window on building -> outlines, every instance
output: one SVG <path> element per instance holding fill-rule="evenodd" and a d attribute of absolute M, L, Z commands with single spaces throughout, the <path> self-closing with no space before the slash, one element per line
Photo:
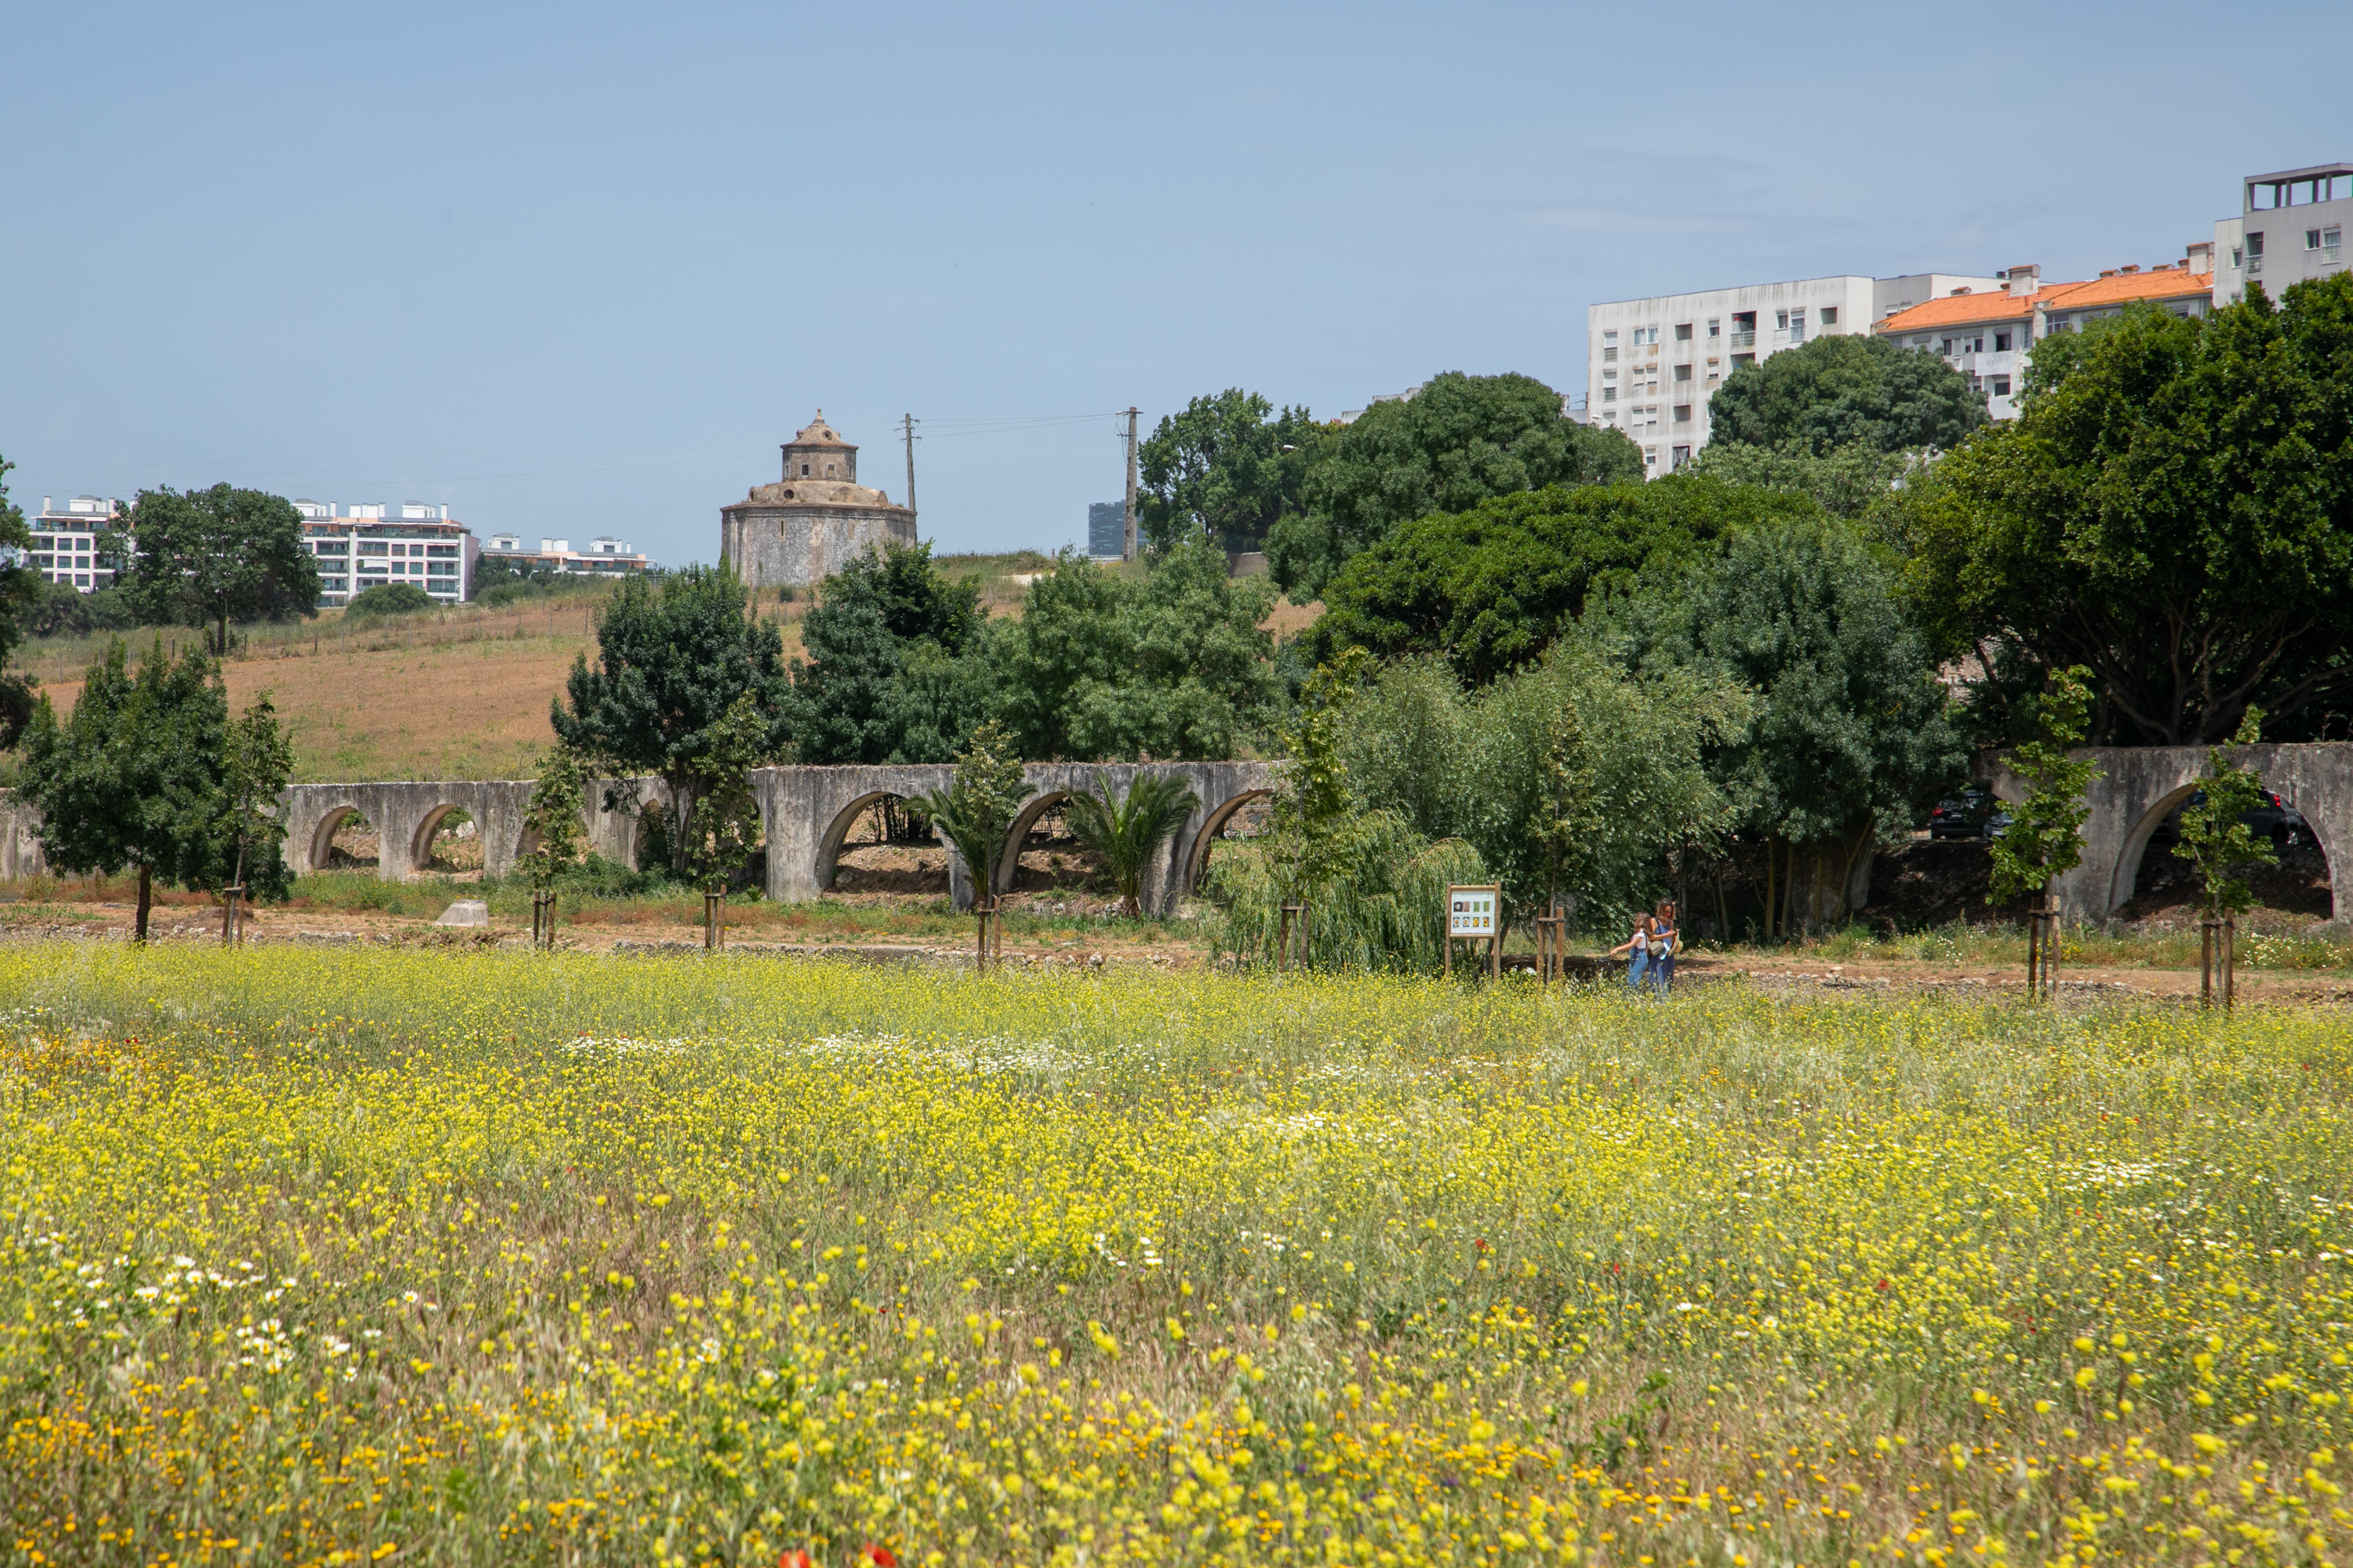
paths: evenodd
<path fill-rule="evenodd" d="M 2010 395 L 2011 388 L 2011 378 L 2006 375 L 1997 375 L 1991 378 L 1991 391 L 1993 395 L 2000 397 L 2007 397 Z"/>
<path fill-rule="evenodd" d="M 1610 403 L 1615 401 L 1618 388 L 1614 385 L 1605 384 L 1602 390 L 1602 398 L 1605 403 Z"/>
<path fill-rule="evenodd" d="M 1720 319 L 1710 319 L 1707 323 L 1707 336 L 1711 341 L 1719 338 L 1721 334 Z"/>
<path fill-rule="evenodd" d="M 1678 342 L 1688 342 L 1694 338 L 1694 328 L 1692 323 L 1677 323 L 1674 328 L 1674 339 Z"/>
<path fill-rule="evenodd" d="M 1658 455 L 1656 447 L 1643 448 L 1644 452 L 1646 466 L 1655 467 L 1658 460 Z"/>
<path fill-rule="evenodd" d="M 1950 357 L 1955 353 L 1955 347 L 1956 340 L 1948 337 L 1942 340 L 1940 351 L 1942 354 Z"/>
<path fill-rule="evenodd" d="M 1996 332 L 1995 337 L 1995 352 L 2009 352 L 2012 346 L 2012 334 L 2006 332 Z"/>
<path fill-rule="evenodd" d="M 2256 231 L 2245 235 L 2246 269 L 2250 274 L 2260 274 L 2263 269 L 2263 260 L 2264 253 L 2263 232 Z"/>
<path fill-rule="evenodd" d="M 1819 313 L 1820 323 L 1824 326 L 1836 325 L 1839 321 L 1839 307 L 1823 307 Z"/>
<path fill-rule="evenodd" d="M 1678 471 L 1691 461 L 1692 448 L 1688 446 L 1677 446 L 1672 448 L 1671 467 Z"/>
<path fill-rule="evenodd" d="M 361 541 L 357 552 L 362 556 L 382 557 L 389 554 L 389 545 L 381 542 Z"/>
<path fill-rule="evenodd" d="M 2341 251 L 2341 226 L 2329 226 L 2321 230 L 2322 249 L 2326 253 L 2325 259 L 2335 259 L 2335 253 Z"/>
<path fill-rule="evenodd" d="M 1603 360 L 1605 363 L 1610 363 L 1616 362 L 1618 355 L 1618 349 L 1614 344 L 1603 347 Z"/>
<path fill-rule="evenodd" d="M 804 462 L 801 466 L 801 473 L 802 477 L 808 477 L 810 474 L 810 464 Z"/>
<path fill-rule="evenodd" d="M 1672 417 L 1672 422 L 1678 424 L 1689 423 L 1692 418 L 1693 408 L 1691 405 L 1673 405 Z"/>
<path fill-rule="evenodd" d="M 1746 365 L 1754 365 L 1757 362 L 1757 355 L 1751 353 L 1731 354 L 1731 362 L 1736 370 Z"/>
<path fill-rule="evenodd" d="M 1687 382 L 1692 379 L 1693 366 L 1688 363 L 1680 363 L 1673 366 L 1672 379 L 1677 382 Z"/>

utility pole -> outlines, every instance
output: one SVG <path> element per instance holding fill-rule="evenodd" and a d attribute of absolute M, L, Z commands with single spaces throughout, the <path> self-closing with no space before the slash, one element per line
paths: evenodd
<path fill-rule="evenodd" d="M 915 437 L 913 429 L 914 422 L 911 414 L 902 415 L 902 431 L 905 440 L 907 479 L 906 498 L 906 507 L 912 513 L 915 509 L 914 467 L 913 454 L 913 442 Z"/>
<path fill-rule="evenodd" d="M 1139 411 L 1132 405 L 1125 413 L 1127 417 L 1126 444 L 1126 479 L 1124 505 L 1123 561 L 1134 563 L 1138 555 L 1136 501 L 1138 473 L 1137 422 Z"/>

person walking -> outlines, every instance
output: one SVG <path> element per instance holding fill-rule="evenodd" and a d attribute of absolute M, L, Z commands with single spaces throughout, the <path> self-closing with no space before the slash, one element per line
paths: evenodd
<path fill-rule="evenodd" d="M 1679 947 L 1679 934 L 1676 925 L 1676 905 L 1672 900 L 1663 900 L 1659 902 L 1652 924 L 1651 973 L 1653 987 L 1661 998 L 1668 995 L 1672 984 L 1676 953 Z"/>
<path fill-rule="evenodd" d="M 1610 950 L 1609 957 L 1626 956 L 1630 960 L 1625 985 L 1630 991 L 1639 993 L 1643 984 L 1649 962 L 1652 917 L 1644 913 L 1637 917 L 1634 931 L 1630 940 Z"/>

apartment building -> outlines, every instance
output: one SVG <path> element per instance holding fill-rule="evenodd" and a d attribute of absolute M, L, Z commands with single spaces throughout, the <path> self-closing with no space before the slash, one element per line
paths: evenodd
<path fill-rule="evenodd" d="M 340 607 L 366 588 L 391 582 L 409 582 L 441 602 L 455 604 L 469 599 L 480 545 L 467 527 L 449 519 L 448 506 L 427 503 L 357 503 L 341 507 L 332 502 L 299 499 L 292 503 L 301 517 L 304 545 L 315 555 L 322 580 L 321 607 Z"/>
<path fill-rule="evenodd" d="M 69 499 L 62 510 L 53 505 L 53 498 L 44 497 L 40 512 L 29 521 L 33 543 L 25 563 L 39 573 L 45 582 L 71 586 L 85 594 L 111 585 L 115 576 L 111 570 L 97 563 L 96 549 L 100 536 L 121 512 L 120 502 L 113 499 L 85 495 Z"/>
<path fill-rule="evenodd" d="M 495 560 L 510 562 L 524 570 L 546 570 L 561 574 L 601 575 L 651 571 L 652 563 L 646 553 L 632 551 L 625 542 L 606 536 L 592 540 L 586 551 L 574 551 L 569 538 L 540 538 L 536 551 L 530 548 L 521 537 L 504 531 L 490 536 L 482 553 Z"/>
<path fill-rule="evenodd" d="M 2189 246 L 2183 259 L 2146 268 L 2132 264 L 2104 271 L 2094 280 L 2044 284 L 2038 265 L 2006 268 L 2000 288 L 1984 291 L 1964 289 L 1898 311 L 1877 323 L 1874 331 L 1905 347 L 1939 355 L 1986 395 L 1989 415 L 1999 421 L 2015 417 L 2030 348 L 2053 332 L 2078 330 L 2094 319 L 2119 314 L 2129 303 L 2148 302 L 2187 316 L 2204 315 L 2215 301 L 2213 247 L 2202 242 Z"/>
<path fill-rule="evenodd" d="M 1679 468 L 1704 447 L 1709 437 L 1708 399 L 1733 370 L 1821 336 L 1869 333 L 1880 320 L 1953 290 L 1997 288 L 1998 279 L 1929 273 L 1879 279 L 1852 275 L 1746 286 L 1599 304 L 1588 307 L 1588 380 L 1584 410 L 1588 424 L 1622 430 L 1641 447 L 1650 476 Z"/>
<path fill-rule="evenodd" d="M 2216 222 L 2213 246 L 2215 281 L 2212 301 L 2219 306 L 2241 300 L 2249 281 L 2259 282 L 2274 300 L 2295 282 L 2329 276 L 2344 270 L 2344 234 L 2353 218 L 2353 163 L 2338 163 L 2249 176 L 2242 181 L 2240 215 Z"/>

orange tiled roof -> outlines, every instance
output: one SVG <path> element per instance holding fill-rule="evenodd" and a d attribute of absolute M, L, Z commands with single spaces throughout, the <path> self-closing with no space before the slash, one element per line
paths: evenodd
<path fill-rule="evenodd" d="M 1874 331 L 1892 334 L 2029 319 L 2037 309 L 2045 312 L 2101 307 L 2134 300 L 2161 300 L 2211 294 L 2213 274 L 2171 268 L 2135 273 L 2121 273 L 2094 280 L 2048 284 L 2030 297 L 1993 292 L 1938 298 L 1894 314 L 1874 324 Z"/>

